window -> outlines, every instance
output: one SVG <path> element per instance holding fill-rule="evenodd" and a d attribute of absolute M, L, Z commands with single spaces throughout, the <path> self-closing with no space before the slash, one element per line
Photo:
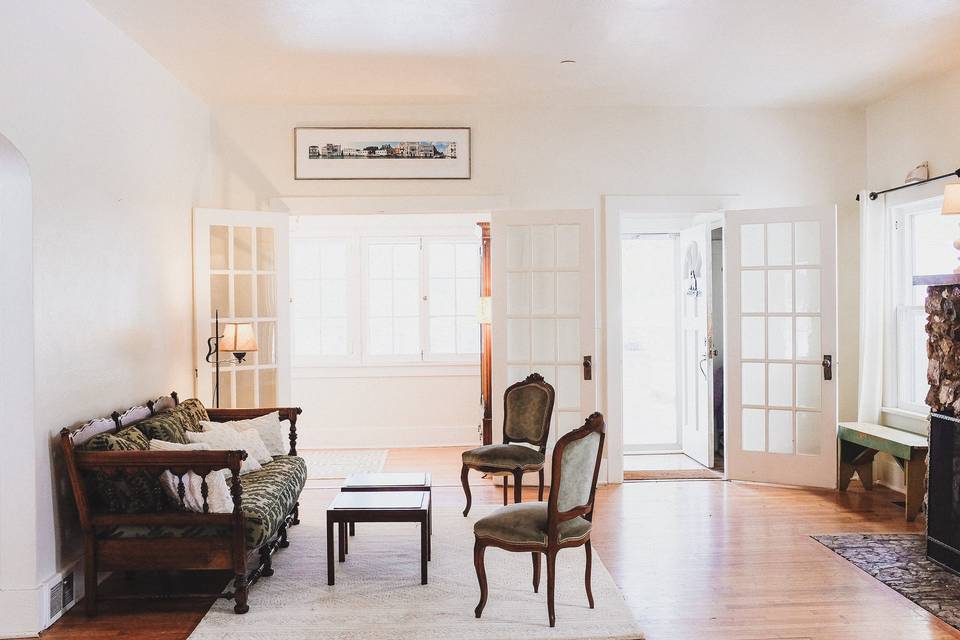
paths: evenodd
<path fill-rule="evenodd" d="M 350 238 L 304 238 L 294 239 L 291 245 L 291 289 L 293 294 L 294 352 L 298 357 L 327 358 L 344 358 L 352 353 L 350 327 L 350 303 L 348 296 L 349 265 L 352 248 Z"/>
<path fill-rule="evenodd" d="M 477 316 L 480 292 L 480 267 L 479 244 L 474 241 L 462 241 L 439 240 L 427 242 L 428 260 L 429 353 L 432 358 L 454 354 L 462 355 L 479 353 L 479 327 Z"/>
<path fill-rule="evenodd" d="M 950 241 L 957 235 L 957 222 L 950 217 L 941 216 L 942 198 L 933 198 L 893 208 L 893 255 L 891 296 L 895 326 L 891 336 L 895 342 L 889 353 L 894 365 L 886 375 L 884 404 L 888 407 L 918 413 L 926 414 L 928 409 L 924 401 L 927 393 L 926 317 L 924 306 L 926 287 L 913 285 L 912 276 L 951 273 L 956 265 L 956 253 Z"/>
<path fill-rule="evenodd" d="M 420 330 L 421 316 L 420 275 L 420 238 L 392 242 L 372 241 L 366 245 L 366 318 L 367 338 L 365 356 L 421 356 Z"/>
<path fill-rule="evenodd" d="M 479 327 L 477 316 L 480 291 L 480 241 L 474 237 L 459 235 L 444 236 L 402 235 L 374 237 L 375 227 L 354 229 L 337 237 L 299 237 L 295 230 L 291 239 L 291 266 L 294 366 L 306 366 L 476 362 L 479 351 Z"/>

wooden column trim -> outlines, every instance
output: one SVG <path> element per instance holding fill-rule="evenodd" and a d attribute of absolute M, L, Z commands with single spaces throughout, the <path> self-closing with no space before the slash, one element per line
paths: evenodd
<path fill-rule="evenodd" d="M 482 444 L 487 445 L 493 443 L 492 432 L 492 329 L 490 324 L 481 325 L 481 387 L 482 419 L 481 426 Z M 481 296 L 486 297 L 491 296 L 492 283 L 491 260 L 491 239 L 489 222 L 478 222 L 481 232 Z"/>

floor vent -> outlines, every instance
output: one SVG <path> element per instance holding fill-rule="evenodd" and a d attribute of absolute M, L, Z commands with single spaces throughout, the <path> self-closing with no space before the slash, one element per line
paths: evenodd
<path fill-rule="evenodd" d="M 47 627 L 58 619 L 68 609 L 74 604 L 77 596 L 75 586 L 76 564 L 64 573 L 54 577 L 46 584 L 48 608 L 45 627 Z"/>

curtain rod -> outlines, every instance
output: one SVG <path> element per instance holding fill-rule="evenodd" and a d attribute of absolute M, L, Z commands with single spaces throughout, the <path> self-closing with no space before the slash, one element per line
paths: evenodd
<path fill-rule="evenodd" d="M 958 169 L 952 172 L 922 180 L 883 190 L 876 192 L 871 192 L 868 194 L 870 200 L 875 200 L 879 195 L 919 185 L 938 180 L 953 176 L 960 177 L 960 167 Z M 858 201 L 861 199 L 859 194 L 854 198 Z"/>

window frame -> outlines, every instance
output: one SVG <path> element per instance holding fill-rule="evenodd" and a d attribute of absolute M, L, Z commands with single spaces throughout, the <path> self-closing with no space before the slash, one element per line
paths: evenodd
<path fill-rule="evenodd" d="M 888 344 L 884 356 L 883 412 L 925 419 L 929 412 L 929 407 L 925 404 L 916 402 L 909 398 L 908 391 L 912 385 L 911 378 L 917 375 L 926 376 L 926 370 L 919 372 L 915 370 L 913 363 L 917 356 L 917 345 L 912 339 L 912 323 L 917 313 L 925 313 L 924 305 L 915 302 L 913 279 L 915 269 L 913 223 L 916 216 L 930 214 L 942 208 L 943 196 L 939 195 L 888 205 L 888 221 L 890 228 L 890 255 L 888 271 L 885 275 L 887 279 L 887 317 L 891 325 L 885 330 Z"/>
<path fill-rule="evenodd" d="M 430 268 L 430 252 L 433 245 L 438 244 L 474 244 L 477 250 L 477 295 L 478 301 L 482 290 L 481 243 L 476 237 L 458 236 L 421 236 L 421 297 L 423 301 L 421 330 L 423 361 L 435 363 L 474 363 L 479 364 L 481 335 L 479 329 L 479 319 L 477 322 L 478 328 L 477 335 L 477 352 L 468 354 L 454 353 L 432 353 L 430 338 L 430 281 L 431 277 Z M 459 279 L 454 271 L 453 281 Z M 455 331 L 457 314 L 454 314 Z M 454 339 L 456 345 L 456 332 Z"/>

